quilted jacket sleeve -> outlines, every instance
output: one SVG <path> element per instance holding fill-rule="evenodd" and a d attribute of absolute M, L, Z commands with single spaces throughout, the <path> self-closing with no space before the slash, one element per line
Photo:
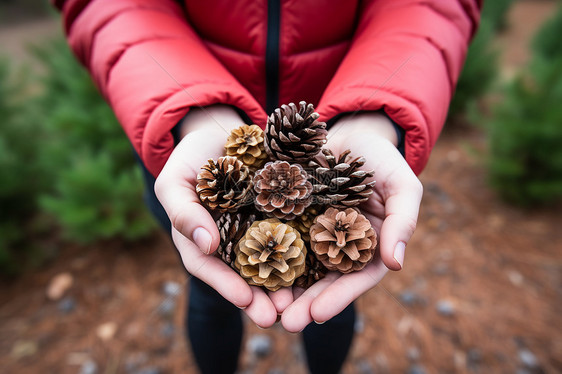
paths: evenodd
<path fill-rule="evenodd" d="M 386 114 L 406 131 L 405 142 L 405 157 L 414 172 L 418 175 L 424 167 L 445 121 L 450 101 L 465 58 L 468 44 L 478 24 L 481 1 L 470 0 L 371 0 L 365 1 L 351 47 L 319 103 L 318 110 L 323 118 L 332 118 L 341 113 L 363 110 L 384 110 Z"/>
<path fill-rule="evenodd" d="M 113 109 L 135 149 L 151 173 L 158 175 L 175 145 L 170 131 L 188 111 L 190 107 L 211 105 L 217 103 L 232 105 L 242 110 L 251 118 L 265 118 L 263 110 L 250 94 L 211 54 L 186 20 L 182 7 L 175 0 L 66 0 L 54 0 L 55 5 L 63 12 L 65 30 L 70 46 L 79 59 L 89 70 L 96 84 Z"/>

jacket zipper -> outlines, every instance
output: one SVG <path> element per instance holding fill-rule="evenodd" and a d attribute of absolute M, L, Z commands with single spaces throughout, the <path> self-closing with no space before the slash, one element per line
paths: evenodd
<path fill-rule="evenodd" d="M 266 112 L 269 116 L 279 105 L 279 45 L 280 23 L 280 15 L 281 11 L 280 6 L 280 0 L 268 0 L 268 19 L 265 61 L 266 79 Z"/>

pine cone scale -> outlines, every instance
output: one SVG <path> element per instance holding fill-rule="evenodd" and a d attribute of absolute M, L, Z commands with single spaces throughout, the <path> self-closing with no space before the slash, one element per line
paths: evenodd
<path fill-rule="evenodd" d="M 311 244 L 311 248 L 320 262 L 329 270 L 335 270 L 345 273 L 362 269 L 372 258 L 377 244 L 375 232 L 367 218 L 353 208 L 348 208 L 344 210 L 339 210 L 335 208 L 328 208 L 324 214 L 317 217 L 310 229 Z"/>

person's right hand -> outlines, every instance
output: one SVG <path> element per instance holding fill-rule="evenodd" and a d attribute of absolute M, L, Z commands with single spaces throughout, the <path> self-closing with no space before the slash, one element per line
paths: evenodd
<path fill-rule="evenodd" d="M 293 300 L 291 289 L 282 289 L 278 291 L 266 293 L 261 288 L 249 285 L 232 269 L 219 258 L 212 255 L 220 243 L 220 236 L 214 220 L 201 202 L 196 192 L 197 175 L 210 158 L 215 160 L 224 155 L 224 145 L 231 130 L 245 123 L 231 107 L 217 105 L 200 109 L 193 109 L 183 121 L 180 132 L 182 139 L 176 147 L 155 182 L 155 193 L 169 216 L 172 226 L 172 238 L 181 256 L 184 266 L 190 274 L 200 279 L 212 287 L 231 303 L 242 309 L 258 326 L 266 328 L 274 324 L 277 318 Z"/>

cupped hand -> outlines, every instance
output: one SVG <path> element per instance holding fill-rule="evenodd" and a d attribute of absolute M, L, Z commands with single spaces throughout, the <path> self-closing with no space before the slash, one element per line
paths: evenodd
<path fill-rule="evenodd" d="M 274 324 L 278 316 L 293 300 L 291 289 L 282 289 L 278 291 L 266 293 L 260 287 L 251 287 L 234 271 L 220 259 L 213 255 L 220 242 L 219 232 L 211 215 L 201 203 L 196 191 L 197 175 L 210 158 L 216 160 L 224 154 L 224 145 L 231 130 L 243 124 L 242 118 L 231 108 L 224 106 L 212 106 L 207 108 L 193 109 L 182 122 L 180 129 L 181 140 L 172 153 L 156 181 L 155 188 L 156 195 L 169 216 L 172 226 L 172 239 L 181 256 L 183 264 L 188 272 L 208 284 L 230 302 L 240 308 L 258 325 L 265 328 Z"/>
<path fill-rule="evenodd" d="M 286 308 L 282 315 L 282 323 L 286 330 L 293 332 L 301 331 L 312 321 L 319 323 L 325 322 L 339 313 L 354 300 L 377 284 L 389 270 L 399 270 L 403 267 L 405 247 L 415 230 L 423 190 L 421 184 L 404 159 L 396 148 L 396 133 L 391 123 L 384 115 L 377 113 L 364 113 L 342 119 L 330 129 L 326 146 L 338 155 L 347 149 L 352 151 L 351 156 L 364 156 L 367 161 L 364 166 L 365 170 L 374 170 L 374 178 L 376 182 L 373 193 L 369 200 L 360 206 L 361 211 L 371 222 L 378 235 L 379 249 L 373 261 L 360 271 L 343 275 L 331 271 L 326 277 L 305 291 L 297 288 L 294 289 L 294 302 Z"/>

